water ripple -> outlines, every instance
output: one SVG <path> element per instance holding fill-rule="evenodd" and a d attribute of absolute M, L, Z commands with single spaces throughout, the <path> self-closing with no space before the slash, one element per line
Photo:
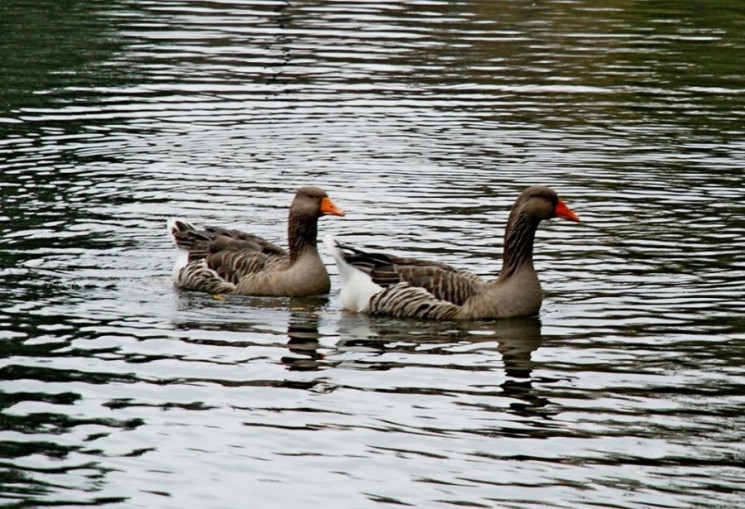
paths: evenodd
<path fill-rule="evenodd" d="M 4 9 L 0 71 L 8 78 L 0 104 L 1 279 L 5 291 L 0 302 L 0 384 L 3 502 L 29 505 L 119 504 L 134 507 L 228 506 L 247 494 L 259 506 L 305 507 L 315 503 L 343 507 L 380 505 L 510 507 L 736 507 L 740 491 L 743 312 L 743 93 L 741 9 L 727 1 L 710 13 L 687 5 L 475 2 L 148 2 L 91 2 L 64 9 L 49 1 L 43 23 L 16 1 Z M 320 230 L 369 248 L 441 260 L 486 276 L 498 274 L 508 208 L 519 192 L 531 183 L 552 185 L 583 222 L 546 221 L 537 233 L 535 259 L 546 296 L 539 319 L 437 324 L 347 315 L 339 311 L 337 273 L 327 257 L 334 288 L 328 297 L 308 299 L 215 298 L 176 290 L 170 284 L 173 249 L 165 234 L 165 218 L 178 215 L 199 223 L 244 227 L 284 244 L 286 209 L 297 186 L 320 184 L 349 215 L 340 221 L 321 219 Z"/>

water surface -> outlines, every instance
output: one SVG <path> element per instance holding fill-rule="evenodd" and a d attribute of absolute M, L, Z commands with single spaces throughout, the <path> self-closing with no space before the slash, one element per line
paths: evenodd
<path fill-rule="evenodd" d="M 742 494 L 745 235 L 743 196 L 745 80 L 742 63 L 744 11 L 737 1 L 718 2 L 715 8 L 695 2 L 367 2 L 93 1 L 69 5 L 48 1 L 5 0 L 0 7 L 0 278 L 4 291 L 0 301 L 0 497 L 10 507 L 101 505 L 128 507 L 381 507 L 738 507 Z M 287 207 L 296 188 L 310 183 L 325 188 L 348 217 L 321 219 L 320 230 L 361 246 L 444 261 L 487 276 L 499 273 L 503 227 L 512 201 L 529 184 L 550 184 L 581 217 L 582 223 L 544 222 L 536 239 L 536 263 L 546 294 L 540 317 L 519 320 L 449 323 L 373 319 L 340 312 L 336 269 L 326 256 L 334 288 L 329 296 L 303 299 L 210 296 L 175 290 L 170 280 L 174 251 L 164 231 L 167 217 L 244 228 L 283 244 Z"/>

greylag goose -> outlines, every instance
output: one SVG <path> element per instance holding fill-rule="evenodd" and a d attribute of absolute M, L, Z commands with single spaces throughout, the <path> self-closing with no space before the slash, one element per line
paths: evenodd
<path fill-rule="evenodd" d="M 469 272 L 440 263 L 367 252 L 341 244 L 331 237 L 325 238 L 325 244 L 337 262 L 342 283 L 340 298 L 343 307 L 350 311 L 381 315 L 444 320 L 455 319 L 476 319 L 530 316 L 538 313 L 542 300 L 542 291 L 532 260 L 534 238 L 537 227 L 542 220 L 556 217 L 579 222 L 578 216 L 547 186 L 533 186 L 522 192 L 512 207 L 505 232 L 502 271 L 497 279 L 489 281 Z"/>
<path fill-rule="evenodd" d="M 175 285 L 183 289 L 204 291 L 214 294 L 234 294 L 272 296 L 301 296 L 328 293 L 330 286 L 330 279 L 317 250 L 317 221 L 323 215 L 343 216 L 344 212 L 334 204 L 323 190 L 313 187 L 304 187 L 298 190 L 290 207 L 288 223 L 288 251 L 256 235 L 235 230 L 211 227 L 200 230 L 186 220 L 171 218 L 168 223 L 169 231 L 180 253 L 174 269 Z"/>

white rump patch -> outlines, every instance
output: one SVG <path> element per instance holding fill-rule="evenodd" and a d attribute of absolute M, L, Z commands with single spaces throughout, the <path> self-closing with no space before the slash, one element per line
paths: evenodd
<path fill-rule="evenodd" d="M 186 229 L 196 229 L 193 225 L 187 221 L 179 218 L 169 218 L 167 222 L 167 228 L 169 236 L 174 243 L 177 249 L 177 254 L 173 270 L 173 278 L 177 277 L 182 268 L 183 268 L 188 264 L 189 258 L 189 251 L 181 248 L 176 244 L 174 233 L 183 230 L 182 226 L 186 226 Z"/>
<path fill-rule="evenodd" d="M 356 312 L 368 312 L 371 297 L 384 289 L 379 285 L 373 282 L 369 275 L 346 262 L 338 243 L 331 235 L 324 238 L 324 244 L 331 255 L 335 258 L 338 267 L 342 285 L 340 293 L 340 299 L 343 308 L 349 311 Z"/>

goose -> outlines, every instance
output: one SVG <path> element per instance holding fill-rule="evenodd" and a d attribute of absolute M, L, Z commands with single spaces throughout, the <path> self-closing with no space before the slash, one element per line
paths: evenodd
<path fill-rule="evenodd" d="M 213 294 L 235 294 L 265 296 L 302 296 L 329 293 L 330 281 L 326 268 L 317 251 L 317 221 L 323 215 L 344 216 L 344 212 L 334 204 L 323 190 L 316 187 L 303 187 L 297 191 L 289 209 L 288 228 L 288 251 L 256 235 L 236 230 L 213 227 L 198 229 L 191 223 L 183 219 L 171 218 L 168 222 L 168 230 L 179 252 L 174 271 L 175 285 L 183 289 L 207 292 Z"/>
<path fill-rule="evenodd" d="M 538 314 L 542 301 L 542 291 L 532 260 L 535 233 L 540 221 L 556 217 L 578 222 L 579 218 L 558 196 L 556 192 L 545 186 L 533 186 L 523 191 L 516 200 L 511 210 L 505 231 L 502 271 L 495 280 L 486 280 L 470 272 L 442 263 L 368 252 L 342 244 L 331 236 L 324 238 L 324 244 L 337 263 L 342 284 L 340 299 L 343 308 L 348 311 L 405 318 L 417 318 L 441 320 L 488 319 L 530 316 Z"/>

